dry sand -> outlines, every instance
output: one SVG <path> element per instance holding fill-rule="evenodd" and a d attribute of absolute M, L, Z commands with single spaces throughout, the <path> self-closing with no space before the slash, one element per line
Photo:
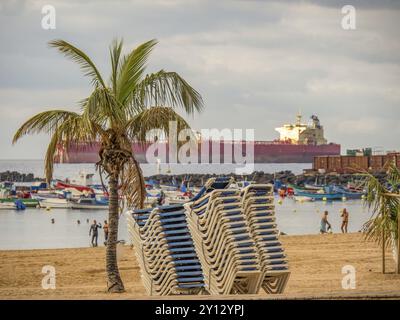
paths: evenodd
<path fill-rule="evenodd" d="M 400 275 L 394 274 L 394 264 L 391 254 L 387 253 L 387 274 L 382 274 L 381 250 L 376 244 L 364 241 L 361 234 L 329 234 L 325 235 L 289 236 L 281 237 L 287 251 L 291 269 L 291 275 L 284 294 L 277 296 L 272 296 L 262 293 L 258 295 L 213 297 L 207 296 L 194 296 L 201 299 L 218 298 L 249 298 L 253 299 L 276 298 L 363 298 L 367 297 L 380 298 L 400 298 Z M 105 251 L 104 247 L 93 248 L 38 250 L 8 251 L 0 251 L 0 299 L 119 299 L 148 299 L 140 278 L 140 271 L 136 261 L 133 249 L 127 246 L 122 246 L 119 253 L 119 264 L 121 273 L 126 289 L 126 293 L 109 295 L 105 291 L 105 270 L 104 265 Z M 42 269 L 46 264 L 56 267 L 56 289 L 42 289 L 41 284 L 43 278 Z M 355 267 L 356 273 L 356 289 L 344 290 L 341 283 L 344 276 L 341 268 L 346 265 L 351 265 Z"/>

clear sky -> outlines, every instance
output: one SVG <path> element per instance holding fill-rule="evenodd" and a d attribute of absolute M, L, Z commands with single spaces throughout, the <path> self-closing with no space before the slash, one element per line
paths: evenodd
<path fill-rule="evenodd" d="M 149 72 L 163 69 L 178 72 L 202 94 L 206 108 L 204 112 L 188 119 L 193 128 L 254 128 L 257 139 L 276 139 L 278 135 L 274 128 L 295 120 L 296 114 L 300 108 L 306 120 L 313 114 L 318 115 L 325 128 L 325 134 L 329 141 L 341 143 L 343 148 L 368 147 L 381 147 L 386 150 L 400 149 L 400 4 L 396 1 L 277 1 L 139 0 L 135 1 L 19 0 L 1 0 L 0 8 L 0 159 L 34 159 L 43 158 L 48 138 L 44 135 L 24 138 L 15 146 L 10 145 L 13 134 L 24 120 L 40 111 L 56 108 L 78 110 L 77 102 L 89 94 L 91 88 L 88 78 L 83 77 L 77 66 L 46 45 L 49 40 L 60 38 L 71 42 L 89 54 L 104 74 L 109 72 L 108 46 L 114 37 L 124 37 L 125 50 L 130 50 L 142 42 L 154 38 L 160 40 L 148 63 Z M 352 4 L 356 10 L 356 30 L 343 30 L 341 23 L 343 16 L 341 9 L 344 4 Z M 56 30 L 42 29 L 42 6 L 51 4 L 56 10 Z"/>

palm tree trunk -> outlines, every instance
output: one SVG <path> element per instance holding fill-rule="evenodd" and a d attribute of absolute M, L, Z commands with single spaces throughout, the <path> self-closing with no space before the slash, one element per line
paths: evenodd
<path fill-rule="evenodd" d="M 397 256 L 396 273 L 399 274 L 400 274 L 400 207 L 397 214 Z"/>
<path fill-rule="evenodd" d="M 383 229 L 382 234 L 382 273 L 385 274 L 385 255 L 386 245 L 385 232 Z"/>
<path fill-rule="evenodd" d="M 107 242 L 106 255 L 106 264 L 107 280 L 108 292 L 124 292 L 124 287 L 119 272 L 117 261 L 117 251 L 116 249 L 118 237 L 119 208 L 118 203 L 118 174 L 112 174 L 109 179 L 109 237 Z"/>

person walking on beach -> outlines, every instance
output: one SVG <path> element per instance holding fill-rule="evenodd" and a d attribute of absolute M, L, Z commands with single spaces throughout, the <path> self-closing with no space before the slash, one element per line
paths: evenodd
<path fill-rule="evenodd" d="M 159 206 L 163 205 L 165 201 L 165 194 L 163 190 L 162 189 L 158 198 L 157 203 Z"/>
<path fill-rule="evenodd" d="M 108 236 L 109 230 L 109 226 L 107 220 L 105 220 L 104 223 L 103 227 L 105 242 L 104 240 L 104 245 L 107 245 Z"/>
<path fill-rule="evenodd" d="M 90 228 L 89 235 L 90 236 L 92 236 L 91 241 L 91 243 L 93 247 L 97 247 L 98 245 L 97 241 L 98 239 L 98 228 L 102 228 L 101 224 L 98 224 L 96 220 L 93 220 L 93 223 Z"/>
<path fill-rule="evenodd" d="M 330 229 L 331 231 L 331 225 L 328 220 L 328 211 L 324 211 L 324 212 L 321 219 L 320 233 L 322 234 L 327 233 Z M 328 229 L 327 227 L 328 225 Z"/>
<path fill-rule="evenodd" d="M 342 233 L 346 233 L 348 232 L 347 227 L 348 229 L 349 214 L 346 208 L 344 208 L 341 214 L 342 219 L 342 223 L 341 227 Z"/>

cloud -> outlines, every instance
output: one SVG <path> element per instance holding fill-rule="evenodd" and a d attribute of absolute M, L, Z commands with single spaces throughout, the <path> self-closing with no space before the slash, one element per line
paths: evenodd
<path fill-rule="evenodd" d="M 274 139 L 278 136 L 273 128 L 294 120 L 294 116 L 300 108 L 306 117 L 318 113 L 329 140 L 342 143 L 343 147 L 363 147 L 371 144 L 383 146 L 387 149 L 400 149 L 398 138 L 400 130 L 396 122 L 400 115 L 400 68 L 399 5 L 392 1 L 353 1 L 357 14 L 357 30 L 346 31 L 341 28 L 341 11 L 344 1 L 197 1 L 167 0 L 149 1 L 74 1 L 53 0 L 57 15 L 57 29 L 45 31 L 40 28 L 41 8 L 47 1 L 23 1 L 0 11 L 0 40 L 4 44 L 0 49 L 0 102 L 2 137 L 0 147 L 8 157 L 43 157 L 43 141 L 35 140 L 29 145 L 10 147 L 11 134 L 26 117 L 54 105 L 76 108 L 76 102 L 90 92 L 89 80 L 83 77 L 78 67 L 47 46 L 49 39 L 60 38 L 71 41 L 90 55 L 107 78 L 109 70 L 108 45 L 114 37 L 125 38 L 125 49 L 130 50 L 145 40 L 157 38 L 159 42 L 149 62 L 149 71 L 164 69 L 177 71 L 202 94 L 206 104 L 206 111 L 187 120 L 196 128 L 254 128 L 258 139 Z"/>

